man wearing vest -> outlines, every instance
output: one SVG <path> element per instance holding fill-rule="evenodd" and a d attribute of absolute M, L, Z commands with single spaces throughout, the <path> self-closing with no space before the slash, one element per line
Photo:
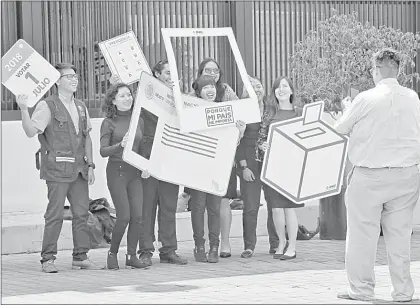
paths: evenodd
<path fill-rule="evenodd" d="M 74 247 L 72 265 L 73 269 L 101 269 L 86 257 L 89 250 L 89 230 L 87 225 L 89 204 L 88 184 L 94 184 L 94 168 L 91 139 L 89 134 L 91 127 L 89 116 L 85 104 L 73 97 L 78 85 L 78 76 L 73 65 L 60 63 L 54 67 L 62 74 L 57 83 L 58 95 L 53 95 L 37 103 L 31 118 L 29 114 L 26 95 L 17 95 L 17 102 L 21 110 L 23 129 L 28 137 L 38 136 L 41 147 L 36 156 L 36 166 L 40 171 L 40 178 L 46 180 L 49 202 L 44 216 L 45 224 L 41 256 L 42 271 L 48 273 L 54 273 L 58 271 L 54 264 L 57 252 L 57 242 L 62 228 L 64 203 L 67 196 L 70 203 L 73 216 L 72 225 L 72 231 Z"/>

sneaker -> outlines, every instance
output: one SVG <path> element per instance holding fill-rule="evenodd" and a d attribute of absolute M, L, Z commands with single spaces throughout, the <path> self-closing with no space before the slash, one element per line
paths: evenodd
<path fill-rule="evenodd" d="M 72 263 L 72 269 L 81 269 L 98 270 L 105 269 L 105 267 L 101 267 L 92 262 L 92 261 L 88 258 L 82 261 L 77 261 L 73 260 Z"/>
<path fill-rule="evenodd" d="M 108 251 L 107 262 L 107 269 L 112 270 L 117 270 L 119 269 L 118 260 L 117 254 L 111 253 L 113 252 Z"/>
<path fill-rule="evenodd" d="M 181 257 L 174 251 L 166 254 L 160 254 L 160 262 L 163 263 L 167 263 L 179 265 L 185 265 L 189 262 L 187 260 Z"/>
<path fill-rule="evenodd" d="M 145 265 L 151 266 L 152 264 L 152 259 L 151 259 L 153 255 L 151 252 L 142 252 L 139 256 L 139 261 L 143 264 L 147 264 Z"/>
<path fill-rule="evenodd" d="M 197 245 L 194 249 L 194 257 L 197 262 L 207 262 L 207 256 L 205 251 L 205 247 L 203 246 L 201 246 L 197 247 Z"/>
<path fill-rule="evenodd" d="M 139 260 L 136 255 L 128 255 L 127 253 L 126 258 L 126 268 L 131 269 L 135 268 L 139 269 L 143 269 L 149 267 L 149 265 Z"/>
<path fill-rule="evenodd" d="M 42 263 L 42 271 L 46 273 L 57 273 L 58 271 L 58 270 L 55 265 L 53 259 L 46 261 Z"/>

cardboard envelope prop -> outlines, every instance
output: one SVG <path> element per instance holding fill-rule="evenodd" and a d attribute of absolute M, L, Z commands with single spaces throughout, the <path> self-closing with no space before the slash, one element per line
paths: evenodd
<path fill-rule="evenodd" d="M 236 149 L 239 132 L 236 126 L 199 132 L 181 133 L 179 120 L 174 101 L 172 90 L 164 84 L 144 71 L 141 75 L 129 130 L 129 138 L 123 153 L 123 160 L 142 170 L 146 170 L 157 179 L 222 196 L 226 193 Z M 133 144 L 137 127 L 142 112 L 148 112 L 148 116 L 154 116 L 157 121 L 157 124 L 150 157 L 147 159 L 138 152 L 133 151 Z M 192 96 L 183 95 L 184 104 L 187 108 L 213 104 Z"/>

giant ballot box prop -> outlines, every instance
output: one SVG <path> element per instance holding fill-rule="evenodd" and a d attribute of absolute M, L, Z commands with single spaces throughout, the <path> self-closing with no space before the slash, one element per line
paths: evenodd
<path fill-rule="evenodd" d="M 296 203 L 302 203 L 309 200 L 319 199 L 339 194 L 342 187 L 348 142 L 347 137 L 340 135 L 328 124 L 321 120 L 321 116 L 324 106 L 324 102 L 317 102 L 306 105 L 303 110 L 303 116 L 272 124 L 269 129 L 268 140 L 269 148 L 265 155 L 261 177 L 262 182 L 266 184 Z"/>

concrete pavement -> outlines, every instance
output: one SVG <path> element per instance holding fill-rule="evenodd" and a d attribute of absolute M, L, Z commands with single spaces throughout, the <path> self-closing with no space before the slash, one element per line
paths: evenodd
<path fill-rule="evenodd" d="M 289 261 L 274 260 L 268 253 L 267 236 L 259 236 L 257 248 L 253 258 L 245 259 L 239 258 L 243 247 L 241 238 L 231 238 L 232 258 L 221 259 L 218 264 L 206 264 L 194 262 L 192 254 L 193 243 L 189 241 L 179 243 L 179 253 L 190 261 L 186 266 L 160 264 L 156 254 L 153 259 L 154 266 L 146 270 L 124 270 L 124 260 L 125 248 L 121 248 L 119 255 L 120 271 L 101 270 L 93 271 L 71 269 L 71 251 L 60 251 L 56 263 L 60 273 L 54 274 L 45 274 L 40 271 L 39 253 L 30 254 L 2 255 L 2 303 L 97 303 L 241 303 L 336 303 L 360 303 L 336 299 L 336 293 L 347 289 L 347 284 L 344 269 L 344 257 L 345 241 L 322 241 L 316 237 L 310 241 L 298 241 L 297 251 L 297 259 Z M 388 272 L 384 242 L 380 237 L 378 244 L 377 265 L 375 270 L 377 279 L 376 293 L 378 300 L 372 303 L 387 303 L 391 300 L 390 295 L 391 285 Z M 416 287 L 417 295 L 420 294 L 420 227 L 416 227 L 412 240 L 412 273 Z M 91 259 L 98 263 L 105 264 L 107 248 L 103 248 L 90 251 Z M 418 300 L 410 304 L 420 304 Z"/>

